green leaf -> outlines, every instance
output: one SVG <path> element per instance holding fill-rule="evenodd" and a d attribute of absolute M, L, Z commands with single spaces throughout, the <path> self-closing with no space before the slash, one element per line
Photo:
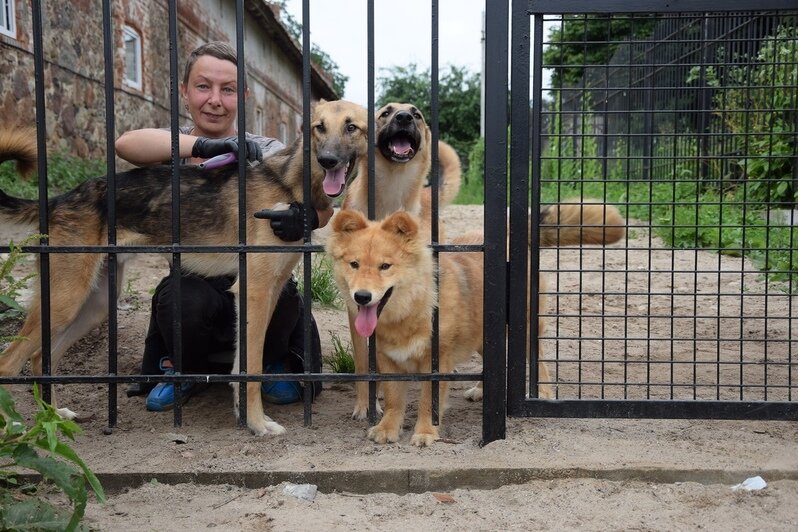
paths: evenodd
<path fill-rule="evenodd" d="M 71 500 L 76 501 L 86 497 L 85 492 L 85 486 L 81 478 L 77 477 L 82 481 L 76 484 L 75 479 L 79 474 L 74 468 L 67 464 L 56 460 L 49 456 L 41 456 L 35 452 L 35 450 L 26 444 L 19 445 L 13 455 L 18 465 L 36 471 L 46 479 L 53 481 Z"/>
<path fill-rule="evenodd" d="M 99 481 L 94 474 L 72 448 L 62 442 L 58 442 L 54 452 L 58 455 L 78 465 L 81 469 L 84 475 L 96 494 L 97 498 L 100 502 L 105 502 L 105 498 L 104 491 Z M 43 448 L 44 442 L 40 441 L 36 444 Z"/>
<path fill-rule="evenodd" d="M 68 530 L 69 515 L 46 502 L 35 498 L 28 498 L 21 500 L 17 500 L 8 493 L 1 493 L 0 500 L 3 510 L 0 514 L 0 526 L 4 530 L 17 530 L 21 531 L 32 530 Z"/>

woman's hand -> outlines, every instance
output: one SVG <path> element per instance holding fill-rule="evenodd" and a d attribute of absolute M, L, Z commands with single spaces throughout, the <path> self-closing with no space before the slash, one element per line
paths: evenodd
<path fill-rule="evenodd" d="M 219 155 L 232 152 L 238 154 L 238 137 L 229 137 L 218 139 L 203 137 L 198 137 L 192 148 L 192 157 L 207 159 Z M 263 157 L 261 148 L 259 144 L 252 140 L 245 140 L 245 158 L 250 162 L 261 161 Z"/>

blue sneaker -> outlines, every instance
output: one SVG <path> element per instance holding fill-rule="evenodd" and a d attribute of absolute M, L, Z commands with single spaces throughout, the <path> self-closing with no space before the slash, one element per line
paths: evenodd
<path fill-rule="evenodd" d="M 174 383 L 169 383 L 163 382 L 156 385 L 147 396 L 145 404 L 148 411 L 161 411 L 168 410 L 174 407 L 175 397 L 175 392 Z M 184 403 L 196 390 L 194 383 L 181 383 L 181 403 Z M 173 375 L 175 372 L 171 362 L 166 356 L 160 360 L 160 366 L 165 375 Z"/>
<path fill-rule="evenodd" d="M 300 383 L 296 381 L 271 381 L 262 383 L 262 392 L 265 400 L 272 404 L 281 405 L 294 403 L 300 401 L 301 397 L 300 390 Z M 279 364 L 269 365 L 265 368 L 267 374 L 277 374 L 286 372 L 282 364 L 278 363 Z"/>

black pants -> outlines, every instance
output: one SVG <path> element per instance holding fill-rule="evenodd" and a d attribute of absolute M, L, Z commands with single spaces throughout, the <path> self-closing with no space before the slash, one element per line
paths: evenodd
<path fill-rule="evenodd" d="M 232 366 L 232 357 L 229 361 L 213 362 L 212 355 L 235 350 L 237 331 L 237 320 L 234 296 L 229 290 L 236 279 L 232 277 L 201 277 L 184 273 L 181 284 L 182 370 L 184 374 L 221 373 L 229 372 Z M 267 330 L 264 347 L 264 372 L 267 366 L 282 363 L 285 372 L 303 372 L 304 333 L 303 324 L 304 305 L 294 280 L 290 279 L 283 288 Z M 169 277 L 165 277 L 158 285 L 153 296 L 150 322 L 146 338 L 141 370 L 143 375 L 160 374 L 160 358 L 171 357 L 173 352 L 173 292 Z M 311 317 L 311 372 L 321 372 L 320 338 L 315 321 Z"/>

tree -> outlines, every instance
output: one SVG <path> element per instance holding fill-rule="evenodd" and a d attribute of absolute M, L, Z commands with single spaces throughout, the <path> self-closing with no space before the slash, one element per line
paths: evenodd
<path fill-rule="evenodd" d="M 553 66 L 552 86 L 556 88 L 577 84 L 581 81 L 586 66 L 608 64 L 622 42 L 631 38 L 640 39 L 650 36 L 657 21 L 653 16 L 636 17 L 605 15 L 566 15 L 560 24 L 551 28 L 548 39 L 549 45 L 543 50 L 543 59 L 544 67 Z"/>
<path fill-rule="evenodd" d="M 332 77 L 333 88 L 339 96 L 344 94 L 346 84 L 349 79 L 349 77 L 341 73 L 337 64 L 330 56 L 316 45 L 311 42 L 311 61 Z M 301 44 L 303 27 L 301 23 L 294 18 L 286 9 L 285 0 L 278 0 L 273 2 L 280 7 L 280 17 L 290 34 Z"/>
<path fill-rule="evenodd" d="M 480 76 L 463 67 L 448 66 L 439 73 L 438 118 L 440 138 L 453 146 L 460 156 L 465 167 L 467 162 L 466 158 L 480 135 Z M 379 95 L 377 102 L 378 107 L 390 102 L 412 103 L 422 112 L 429 122 L 431 109 L 430 71 L 419 72 L 417 64 L 411 64 L 407 66 L 396 66 L 384 70 L 385 74 L 378 77 Z"/>

